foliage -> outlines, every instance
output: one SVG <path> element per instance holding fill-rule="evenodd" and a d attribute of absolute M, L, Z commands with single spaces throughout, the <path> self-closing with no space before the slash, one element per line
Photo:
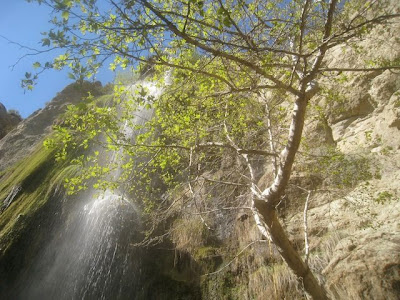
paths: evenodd
<path fill-rule="evenodd" d="M 35 75 L 28 71 L 22 85 L 31 89 L 42 71 L 51 68 L 58 69 L 70 67 L 70 77 L 76 80 L 93 77 L 105 62 L 111 70 L 125 69 L 131 66 L 145 67 L 149 62 L 156 65 L 156 69 L 166 66 L 179 68 L 186 71 L 205 74 L 219 81 L 224 88 L 228 87 L 232 90 L 245 88 L 254 89 L 266 84 L 265 79 L 271 80 L 278 87 L 290 88 L 296 79 L 292 72 L 294 65 L 300 69 L 305 68 L 308 60 L 318 51 L 324 32 L 324 22 L 329 6 L 329 1 L 307 1 L 305 5 L 300 1 L 243 1 L 239 0 L 219 1 L 112 1 L 105 1 L 101 4 L 91 1 L 70 0 L 56 1 L 36 0 L 54 8 L 54 15 L 51 21 L 55 28 L 43 34 L 42 45 L 51 49 L 60 48 L 67 50 L 52 61 L 34 63 Z M 367 22 L 367 11 L 378 8 L 373 6 L 369 7 L 362 1 L 345 1 L 335 10 L 335 15 L 342 13 L 342 19 L 333 25 L 338 39 L 347 40 L 347 32 L 354 32 L 352 36 L 362 35 L 378 21 Z M 205 58 L 193 66 L 189 58 L 198 55 Z M 358 10 L 363 12 L 355 17 L 350 14 Z M 337 42 L 332 38 L 328 43 L 333 47 Z M 215 69 L 215 64 L 222 66 Z"/>
<path fill-rule="evenodd" d="M 387 202 L 391 201 L 393 198 L 394 197 L 393 194 L 387 191 L 381 191 L 374 200 L 379 204 L 385 204 Z"/>
<path fill-rule="evenodd" d="M 124 189 L 133 193 L 134 198 L 142 199 L 147 207 L 144 211 L 151 212 L 156 204 L 149 200 L 160 186 L 172 188 L 185 175 L 190 181 L 195 178 L 198 172 L 217 171 L 222 164 L 221 155 L 229 155 L 233 149 L 216 147 L 206 150 L 201 149 L 201 145 L 211 141 L 219 140 L 228 143 L 223 132 L 224 124 L 230 127 L 231 134 L 243 148 L 257 147 L 262 141 L 261 135 L 265 127 L 262 117 L 262 106 L 248 96 L 231 96 L 216 103 L 214 98 L 202 98 L 204 90 L 209 82 L 202 84 L 197 80 L 189 84 L 187 79 L 179 74 L 179 69 L 171 73 L 176 82 L 170 87 L 165 87 L 162 94 L 158 98 L 148 93 L 161 88 L 140 81 L 130 86 L 122 85 L 115 85 L 113 96 L 107 96 L 97 99 L 90 96 L 76 106 L 69 105 L 60 125 L 54 126 L 55 135 L 44 142 L 48 148 L 57 147 L 57 160 L 65 160 L 69 153 L 78 153 L 71 163 L 81 167 L 80 175 L 67 179 L 65 186 L 71 194 L 87 188 L 90 181 L 96 189 L 112 189 L 123 184 Z M 176 87 L 186 82 L 185 88 L 176 93 Z M 111 177 L 118 171 L 118 183 Z M 191 150 L 191 166 L 187 167 Z M 148 115 L 153 117 L 142 121 Z M 98 145 L 90 149 L 88 145 Z"/>
<path fill-rule="evenodd" d="M 356 184 L 362 181 L 370 180 L 373 176 L 371 168 L 371 160 L 362 155 L 346 155 L 333 148 L 328 148 L 326 152 L 315 160 L 311 167 L 311 173 L 323 179 L 326 186 L 329 186 L 342 188 L 347 187 L 355 187 Z"/>
<path fill-rule="evenodd" d="M 296 279 L 294 275 L 286 265 L 280 264 L 276 264 L 271 267 L 261 267 L 251 274 L 249 280 L 250 280 L 251 292 L 256 295 L 266 294 L 270 295 L 271 299 L 283 299 L 287 298 L 296 299 L 307 299 L 299 283 Z"/>
<path fill-rule="evenodd" d="M 198 249 L 202 249 L 205 251 L 204 244 L 207 239 L 209 232 L 205 226 L 200 219 L 194 218 L 187 219 L 177 220 L 173 226 L 172 239 L 178 250 L 182 250 L 191 252 L 195 252 L 197 248 Z M 200 250 L 198 250 L 198 255 L 201 256 Z"/>

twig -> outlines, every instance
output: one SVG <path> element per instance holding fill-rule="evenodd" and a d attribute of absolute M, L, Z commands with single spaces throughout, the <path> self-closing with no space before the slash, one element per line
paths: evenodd
<path fill-rule="evenodd" d="M 270 114 L 270 110 L 266 100 L 265 103 L 266 101 L 265 107 L 266 111 L 267 129 L 269 137 L 269 139 L 270 149 L 272 153 L 276 153 L 276 151 L 273 138 L 272 129 L 272 124 Z M 278 170 L 278 160 L 277 156 L 275 156 L 273 157 L 274 165 L 274 174 L 276 177 Z M 264 97 L 266 96 L 264 95 L 263 95 Z"/>
<path fill-rule="evenodd" d="M 196 208 L 199 213 L 200 214 L 198 214 L 202 222 L 206 227 L 209 230 L 211 230 L 211 228 L 207 223 L 201 214 L 197 204 L 197 198 L 195 193 L 193 189 L 191 184 L 190 177 L 191 176 L 190 171 L 193 161 L 193 147 L 190 148 L 189 162 L 189 166 L 188 170 L 189 174 L 188 178 L 189 178 L 188 182 L 189 188 L 191 194 Z M 196 179 L 194 180 L 197 180 L 197 176 Z"/>
<path fill-rule="evenodd" d="M 246 187 L 250 186 L 248 184 L 244 184 L 240 183 L 231 182 L 216 180 L 211 179 L 204 176 L 201 176 L 201 178 L 202 178 L 206 181 L 212 182 L 214 183 L 218 183 L 226 185 L 243 186 L 248 186 Z"/>
<path fill-rule="evenodd" d="M 204 274 L 201 276 L 208 276 L 213 275 L 219 273 L 232 264 L 232 262 L 238 258 L 245 250 L 254 244 L 258 242 L 267 242 L 267 240 L 257 240 L 250 243 L 246 246 L 237 254 L 236 254 L 234 258 L 218 270 L 214 272 Z"/>
<path fill-rule="evenodd" d="M 252 210 L 252 207 L 248 207 L 245 206 L 241 207 L 225 207 L 211 210 L 205 211 L 194 213 L 187 213 L 190 215 L 195 215 L 208 214 L 222 211 L 229 210 L 227 211 L 234 210 L 246 210 L 244 209 Z"/>
<path fill-rule="evenodd" d="M 305 264 L 308 265 L 309 251 L 308 231 L 307 215 L 308 209 L 308 205 L 310 197 L 312 191 L 310 190 L 309 189 L 305 204 L 303 216 L 304 222 L 304 229 L 305 247 Z"/>
<path fill-rule="evenodd" d="M 344 72 L 342 71 L 351 72 L 367 72 L 382 71 L 389 70 L 400 69 L 400 67 L 399 65 L 395 65 L 393 66 L 384 66 L 380 67 L 360 68 L 345 68 L 347 67 L 340 68 L 342 67 L 334 68 L 321 68 L 320 67 L 319 72 Z"/>

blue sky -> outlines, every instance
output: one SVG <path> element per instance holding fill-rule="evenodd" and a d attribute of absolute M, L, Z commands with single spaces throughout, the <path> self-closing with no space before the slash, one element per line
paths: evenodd
<path fill-rule="evenodd" d="M 15 109 L 19 111 L 23 117 L 27 117 L 34 111 L 42 107 L 67 85 L 73 82 L 68 78 L 67 71 L 48 71 L 41 75 L 38 82 L 33 91 L 24 91 L 20 86 L 20 81 L 24 76 L 25 72 L 32 71 L 32 64 L 36 61 L 44 61 L 46 57 L 27 57 L 23 59 L 12 69 L 12 66 L 28 51 L 16 45 L 11 43 L 0 37 L 0 102 L 4 104 L 7 109 Z M 50 18 L 51 10 L 44 5 L 39 5 L 35 3 L 28 3 L 24 0 L 0 0 L 0 34 L 8 39 L 32 48 L 39 49 L 41 45 L 40 41 L 42 38 L 40 32 L 48 31 L 51 26 L 48 22 Z M 112 80 L 114 74 L 106 70 L 97 78 L 104 84 Z"/>

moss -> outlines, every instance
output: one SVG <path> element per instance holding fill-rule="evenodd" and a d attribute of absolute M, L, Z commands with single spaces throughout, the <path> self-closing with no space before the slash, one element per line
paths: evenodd
<path fill-rule="evenodd" d="M 75 176 L 81 171 L 81 167 L 78 165 L 68 165 L 60 170 L 60 171 L 51 178 L 49 186 L 49 191 L 58 189 L 61 185 L 64 185 L 66 179 Z"/>
<path fill-rule="evenodd" d="M 200 267 L 202 269 L 202 273 L 210 273 L 216 271 L 218 267 L 222 264 L 223 260 L 222 257 L 219 252 L 219 248 L 217 248 L 213 246 L 207 246 L 203 247 L 200 247 L 195 249 L 193 257 L 196 262 Z"/>
<path fill-rule="evenodd" d="M 207 258 L 216 254 L 216 251 L 217 249 L 211 246 L 207 246 L 205 247 L 201 247 L 196 249 L 195 258 L 196 259 L 202 259 Z"/>
<path fill-rule="evenodd" d="M 242 294 L 242 285 L 238 283 L 238 279 L 237 274 L 229 270 L 224 270 L 220 272 L 212 275 L 202 277 L 201 287 L 204 295 L 209 295 L 213 299 L 236 300 L 243 299 Z"/>
<path fill-rule="evenodd" d="M 41 144 L 31 155 L 19 162 L 4 175 L 4 179 L 0 184 L 0 199 L 2 204 L 14 187 L 20 187 L 21 189 L 12 202 L 1 214 L 0 223 L 0 260 L 6 254 L 9 249 L 25 230 L 37 213 L 49 199 L 55 183 L 54 179 L 64 170 L 61 165 L 55 162 L 53 158 L 54 154 L 52 150 L 45 149 Z"/>
<path fill-rule="evenodd" d="M 14 284 L 20 273 L 29 268 L 34 259 L 44 246 L 54 228 L 61 224 L 60 215 L 63 197 L 57 194 L 64 191 L 60 187 L 64 178 L 75 171 L 73 166 L 66 166 L 68 162 L 56 162 L 54 158 L 54 151 L 39 145 L 33 153 L 20 161 L 4 173 L 0 186 L 0 207 L 15 186 L 21 188 L 9 206 L 0 212 L 0 293 L 7 291 Z"/>
<path fill-rule="evenodd" d="M 173 223 L 172 239 L 177 249 L 182 251 L 186 251 L 194 255 L 196 249 L 203 247 L 208 238 L 209 232 L 204 223 L 200 218 L 185 218 L 183 219 L 178 219 Z"/>
<path fill-rule="evenodd" d="M 14 186 L 21 186 L 25 190 L 32 192 L 32 187 L 38 185 L 38 181 L 43 182 L 43 173 L 46 173 L 46 169 L 52 164 L 52 158 L 53 153 L 41 146 L 30 156 L 26 159 L 22 160 L 13 168 L 6 174 L 4 175 L 5 179 L 0 185 L 0 198 L 3 202 Z"/>
<path fill-rule="evenodd" d="M 145 300 L 146 299 L 165 299 L 188 300 L 198 300 L 202 299 L 200 290 L 198 286 L 181 281 L 177 281 L 167 276 L 164 276 L 159 274 L 155 274 L 154 278 L 149 278 L 145 281 L 145 286 L 141 289 L 140 293 L 136 295 L 135 299 Z"/>
<path fill-rule="evenodd" d="M 11 230 L 17 223 L 20 217 L 30 213 L 30 208 L 37 198 L 38 194 L 40 195 L 40 191 L 32 191 L 28 192 L 22 191 L 22 195 L 17 195 L 15 200 L 11 204 L 1 215 L 0 222 L 0 244 L 3 251 L 5 251 L 3 243 L 9 233 Z M 32 160 L 30 164 L 25 167 L 25 164 L 21 162 L 10 175 L 8 175 L 5 181 L 0 186 L 0 199 L 3 201 L 15 186 L 22 186 L 29 187 L 27 179 L 36 174 L 35 170 L 40 170 L 41 163 L 41 159 Z"/>

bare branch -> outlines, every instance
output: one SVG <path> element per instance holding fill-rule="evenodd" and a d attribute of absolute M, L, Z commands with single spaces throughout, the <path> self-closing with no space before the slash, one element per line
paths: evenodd
<path fill-rule="evenodd" d="M 236 207 L 224 207 L 216 209 L 204 211 L 196 213 L 188 213 L 191 215 L 205 214 L 209 214 L 222 211 L 227 211 L 244 210 L 252 210 L 252 208 L 250 207 L 243 206 L 240 206 Z"/>
<path fill-rule="evenodd" d="M 396 70 L 400 69 L 400 66 L 384 66 L 380 67 L 362 68 L 339 68 L 341 67 L 333 68 L 320 68 L 319 71 L 320 72 L 365 72 L 384 71 L 387 70 Z"/>
<path fill-rule="evenodd" d="M 311 193 L 311 189 L 310 191 L 309 189 L 306 200 L 303 214 L 304 228 L 305 249 L 305 264 L 308 265 L 309 251 L 308 231 L 308 222 L 307 218 L 308 206 Z"/>
<path fill-rule="evenodd" d="M 267 240 L 258 240 L 250 243 L 246 246 L 238 253 L 236 254 L 234 258 L 222 267 L 216 271 L 214 272 L 204 274 L 201 276 L 207 276 L 214 275 L 219 273 L 231 265 L 246 249 L 250 247 L 256 243 L 261 242 L 267 242 Z"/>
<path fill-rule="evenodd" d="M 248 46 L 249 48 L 254 50 L 254 44 L 251 40 L 250 37 L 245 35 L 241 30 L 234 20 L 232 18 L 229 12 L 225 7 L 223 4 L 222 0 L 218 0 L 220 6 L 223 10 L 237 31 L 239 35 Z"/>
<path fill-rule="evenodd" d="M 267 151 L 255 149 L 243 149 L 238 147 L 238 146 L 230 144 L 226 144 L 215 142 L 208 142 L 206 143 L 201 143 L 197 145 L 196 145 L 195 149 L 207 148 L 207 147 L 228 148 L 234 150 L 239 154 L 250 154 L 254 155 L 271 156 L 277 157 L 278 155 L 279 154 Z"/>
<path fill-rule="evenodd" d="M 323 36 L 322 43 L 318 48 L 318 52 L 319 52 L 313 63 L 310 73 L 306 75 L 306 76 L 303 80 L 305 84 L 312 81 L 313 80 L 321 65 L 325 56 L 325 54 L 328 48 L 328 44 L 326 42 L 329 38 L 331 34 L 333 22 L 334 14 L 338 0 L 331 0 L 330 3 L 327 17 L 324 28 L 324 32 Z"/>
<path fill-rule="evenodd" d="M 115 51 L 116 51 L 120 54 L 133 59 L 137 61 L 154 64 L 155 65 L 160 65 L 167 66 L 173 68 L 191 71 L 192 72 L 196 74 L 200 74 L 214 78 L 226 84 L 233 90 L 237 89 L 236 88 L 233 84 L 221 76 L 220 76 L 216 74 L 210 73 L 200 69 L 196 69 L 186 66 L 174 64 L 166 61 L 165 60 L 161 61 L 153 61 L 149 62 L 149 60 L 141 58 L 142 57 L 135 56 L 123 50 L 116 47 L 113 47 Z M 160 55 L 159 58 L 161 58 Z"/>
<path fill-rule="evenodd" d="M 193 160 L 193 148 L 194 147 L 190 148 L 189 162 L 188 173 L 189 171 L 188 178 L 189 179 L 188 182 L 189 190 L 192 196 L 193 201 L 195 205 L 197 211 L 200 212 L 197 201 L 197 196 L 192 186 L 190 178 L 191 176 L 190 172 Z M 206 227 L 209 230 L 211 230 L 211 228 L 207 223 L 201 214 L 199 214 L 199 216 L 202 222 Z"/>
<path fill-rule="evenodd" d="M 201 178 L 202 178 L 206 181 L 227 185 L 241 186 L 245 186 L 248 187 L 249 185 L 247 184 L 237 183 L 224 181 L 216 180 L 211 179 L 204 176 L 201 176 Z"/>
<path fill-rule="evenodd" d="M 234 150 L 240 154 L 260 155 L 263 156 L 278 156 L 278 154 L 267 151 L 255 149 L 246 149 L 236 148 L 231 145 L 217 142 L 209 142 L 203 143 L 198 144 L 193 147 L 193 151 L 195 151 L 207 148 L 224 148 Z M 114 146 L 122 146 L 128 148 L 136 148 L 140 147 L 147 148 L 165 148 L 180 149 L 190 151 L 191 148 L 184 146 L 171 144 L 163 145 L 140 144 L 130 143 L 125 143 L 120 141 L 112 140 Z M 112 137 L 109 138 L 112 139 Z"/>

